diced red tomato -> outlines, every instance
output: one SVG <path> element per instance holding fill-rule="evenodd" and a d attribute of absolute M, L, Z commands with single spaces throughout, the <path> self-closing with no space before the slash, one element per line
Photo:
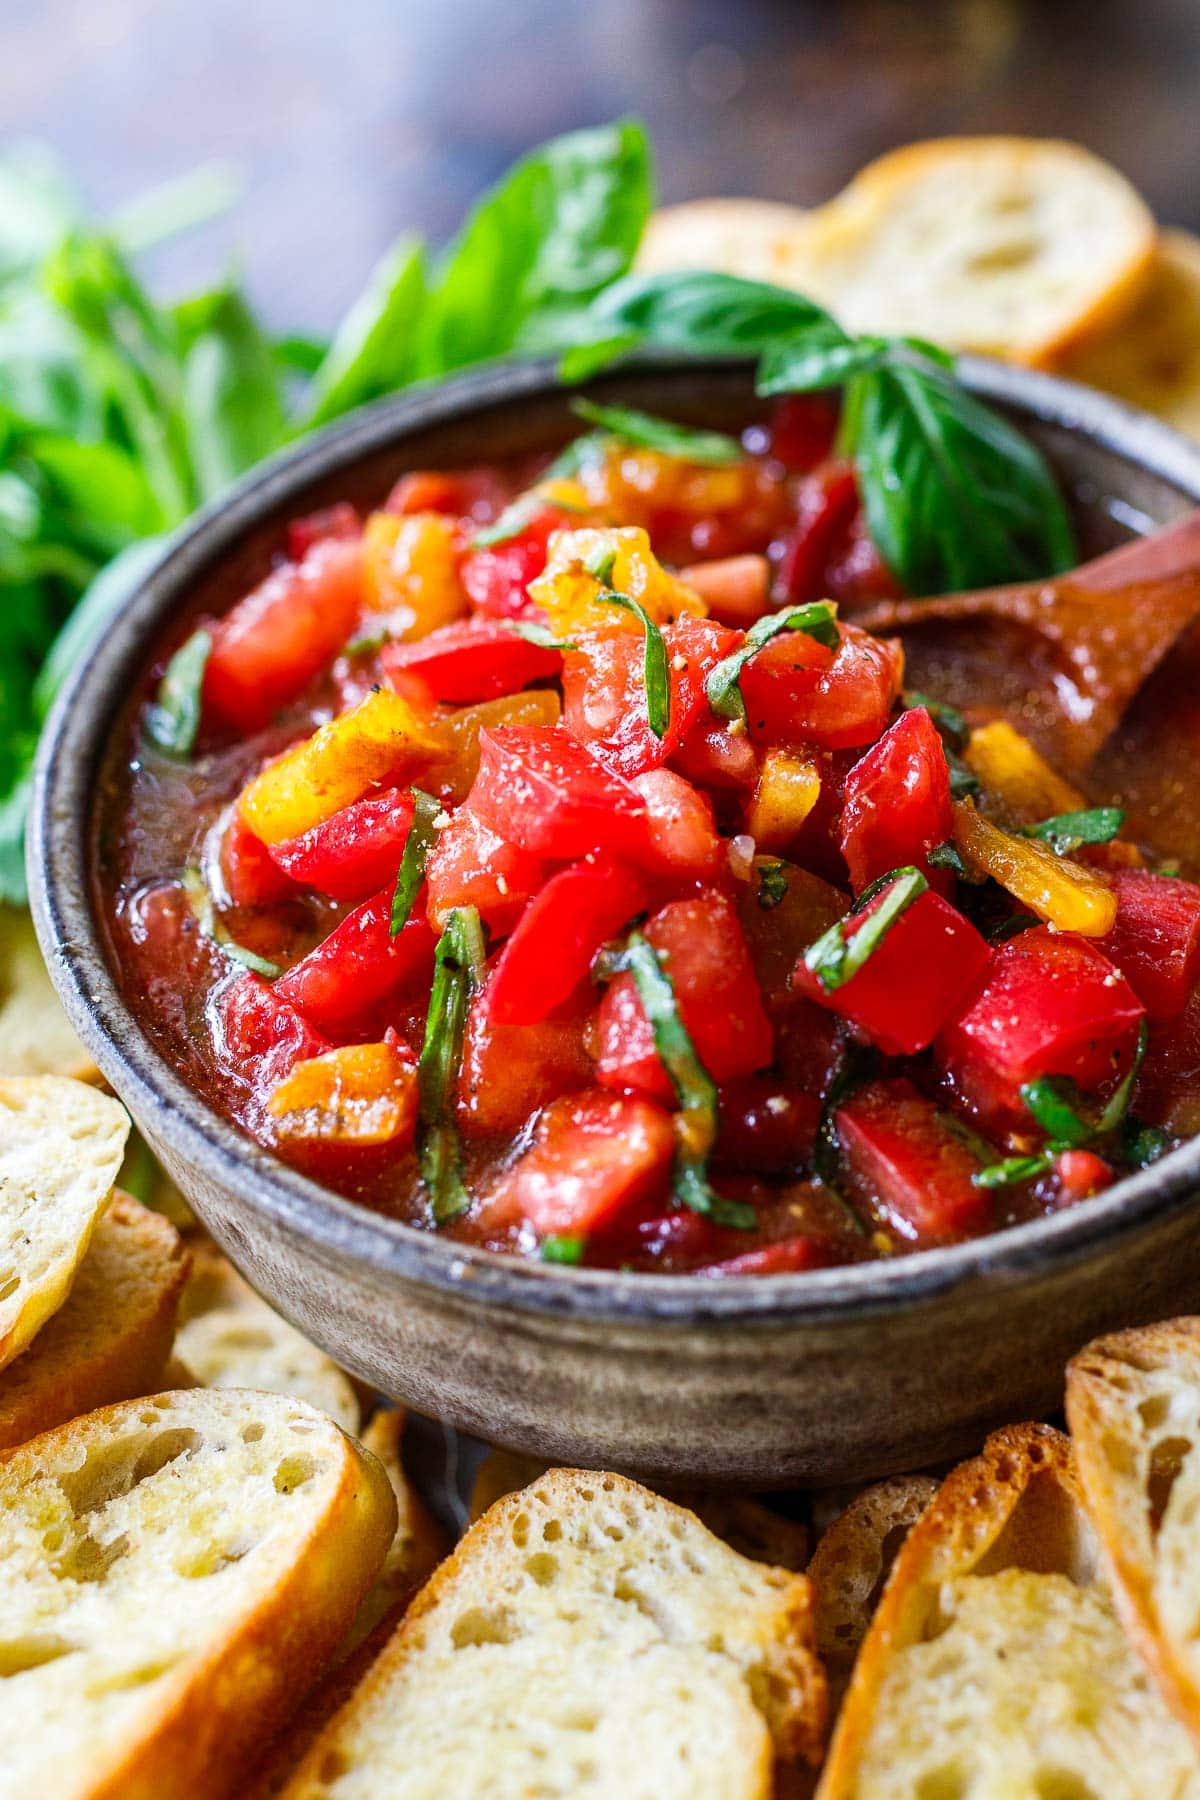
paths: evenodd
<path fill-rule="evenodd" d="M 246 971 L 217 990 L 210 1008 L 218 1054 L 238 1075 L 250 1078 L 263 1097 L 300 1062 L 322 1054 L 333 1046 L 274 986 L 269 986 L 257 975 Z"/>
<path fill-rule="evenodd" d="M 740 634 L 707 619 L 685 616 L 662 630 L 668 658 L 670 690 L 668 725 L 661 740 L 650 728 L 644 673 L 645 644 L 641 633 L 621 628 L 576 632 L 576 648 L 563 656 L 563 725 L 606 766 L 627 777 L 659 767 L 678 750 L 697 720 L 708 714 L 705 677 L 742 642 Z"/>
<path fill-rule="evenodd" d="M 287 531 L 288 556 L 293 563 L 300 563 L 316 543 L 325 539 L 353 540 L 361 535 L 362 525 L 356 509 L 347 502 L 338 502 L 331 506 L 290 522 Z"/>
<path fill-rule="evenodd" d="M 562 664 L 561 652 L 525 640 L 501 620 L 477 619 L 453 623 L 414 641 L 389 643 L 380 652 L 380 663 L 390 684 L 402 693 L 404 680 L 416 673 L 436 700 L 457 705 L 490 700 L 515 693 L 535 682 L 556 676 Z"/>
<path fill-rule="evenodd" d="M 1113 875 L 1110 884 L 1117 896 L 1118 908 L 1115 928 L 1097 945 L 1121 971 L 1141 999 L 1151 1017 L 1175 1017 L 1185 1009 L 1200 980 L 1200 885 L 1140 869 L 1126 869 Z"/>
<path fill-rule="evenodd" d="M 852 462 L 831 459 L 815 468 L 798 486 L 795 523 L 786 536 L 778 570 L 778 588 L 785 602 L 806 603 L 826 597 L 825 568 L 839 532 L 849 525 L 859 506 L 858 486 Z"/>
<path fill-rule="evenodd" d="M 1177 1136 L 1190 1136 L 1200 1131 L 1200 989 L 1196 990 L 1181 1015 L 1151 1021 L 1148 1048 L 1139 1073 L 1133 1099 L 1133 1109 L 1138 1119 L 1147 1125 L 1162 1128 Z"/>
<path fill-rule="evenodd" d="M 500 619 L 520 617 L 535 610 L 527 592 L 529 584 L 544 572 L 547 563 L 549 537 L 557 530 L 568 529 L 575 523 L 568 514 L 549 506 L 536 514 L 520 533 L 500 543 L 470 550 L 461 563 L 460 578 L 470 601 L 480 612 Z"/>
<path fill-rule="evenodd" d="M 670 1178 L 675 1138 L 669 1115 L 645 1099 L 592 1091 L 553 1102 L 540 1115 L 532 1145 L 501 1175 L 481 1202 L 480 1216 L 487 1225 L 500 1226 L 524 1222 L 543 1234 L 589 1232 L 664 1187 Z"/>
<path fill-rule="evenodd" d="M 324 537 L 315 543 L 300 563 L 286 563 L 272 573 L 224 617 L 211 626 L 212 646 L 205 671 L 202 694 L 205 715 L 223 725 L 251 732 L 266 725 L 280 708 L 300 695 L 352 635 L 363 599 L 361 542 Z"/>
<path fill-rule="evenodd" d="M 1043 1076 L 1070 1077 L 1086 1094 L 1107 1090 L 1126 1072 L 1132 1059 L 1144 1008 L 1128 982 L 1092 941 L 1039 925 L 1009 940 L 994 953 L 989 970 L 963 1009 L 941 1030 L 935 1053 L 957 1101 L 993 1135 L 1030 1128 L 1030 1116 L 1020 1096 L 1021 1086 Z"/>
<path fill-rule="evenodd" d="M 647 905 L 647 890 L 641 875 L 606 852 L 591 860 L 584 860 L 554 875 L 526 908 L 503 950 L 489 981 L 489 1011 L 495 1024 L 532 1025 L 544 1019 L 568 998 L 588 974 L 595 952 Z"/>
<path fill-rule="evenodd" d="M 754 788 L 758 778 L 760 757 L 742 729 L 734 730 L 732 723 L 705 711 L 690 730 L 672 761 L 675 767 L 693 782 L 721 790 L 736 791 Z"/>
<path fill-rule="evenodd" d="M 415 471 L 402 476 L 389 495 L 384 510 L 402 516 L 431 512 L 485 521 L 497 516 L 507 502 L 509 491 L 493 469 L 483 467 L 454 471 Z"/>
<path fill-rule="evenodd" d="M 848 607 L 861 606 L 873 601 L 901 598 L 903 591 L 872 539 L 861 508 L 835 535 L 827 559 L 824 581 L 824 592 Z"/>
<path fill-rule="evenodd" d="M 235 906 L 260 907 L 277 903 L 295 894 L 295 884 L 276 864 L 268 848 L 245 823 L 235 806 L 230 812 L 222 836 L 219 857 L 221 876 L 229 899 Z"/>
<path fill-rule="evenodd" d="M 953 820 L 948 767 L 941 739 L 925 707 L 907 709 L 846 776 L 840 840 L 855 892 L 896 868 L 913 864 L 931 874 L 926 859 L 929 849 L 953 837 Z"/>
<path fill-rule="evenodd" d="M 769 1074 L 759 1074 L 722 1088 L 719 1099 L 720 1128 L 712 1166 L 733 1171 L 780 1175 L 797 1171 L 811 1156 L 822 1111 L 822 1100 L 817 1092 L 798 1091 Z"/>
<path fill-rule="evenodd" d="M 828 1265 L 831 1260 L 831 1245 L 817 1237 L 801 1235 L 779 1240 L 722 1260 L 695 1267 L 691 1272 L 706 1279 L 714 1279 L 748 1275 L 758 1276 L 797 1273 Z"/>
<path fill-rule="evenodd" d="M 469 1011 L 458 1093 L 458 1118 L 464 1133 L 476 1137 L 513 1137 L 537 1110 L 558 1098 L 594 1084 L 594 1064 L 586 1046 L 587 1027 L 594 1008 L 587 993 L 575 995 L 551 1015 L 533 1025 L 509 1026 L 494 1022 L 491 1006 L 490 979 L 475 997 Z"/>
<path fill-rule="evenodd" d="M 269 847 L 274 862 L 294 881 L 338 900 L 357 901 L 369 896 L 397 874 L 411 826 L 413 811 L 412 794 L 394 789 L 352 803 L 300 835 Z"/>
<path fill-rule="evenodd" d="M 796 990 L 851 1022 L 887 1055 L 912 1055 L 927 1047 L 983 976 L 991 958 L 988 945 L 972 924 L 941 896 L 930 890 L 920 895 L 894 923 L 860 970 L 841 986 L 829 993 L 802 959 L 797 965 L 794 979 Z M 845 923 L 846 936 L 851 942 L 891 891 L 887 888 Z"/>
<path fill-rule="evenodd" d="M 435 941 L 424 911 L 424 895 L 420 895 L 409 921 L 394 938 L 389 932 L 394 883 L 390 885 L 360 905 L 320 944 L 275 983 L 272 993 L 294 1006 L 318 1028 L 335 1035 L 352 1033 L 390 994 L 417 987 L 429 978 Z"/>
<path fill-rule="evenodd" d="M 1054 1169 L 1059 1185 L 1059 1205 L 1071 1205 L 1090 1197 L 1110 1186 L 1114 1178 L 1112 1168 L 1103 1158 L 1086 1149 L 1071 1149 L 1060 1153 L 1054 1160 Z"/>
<path fill-rule="evenodd" d="M 979 1165 L 971 1151 L 939 1116 L 936 1106 L 905 1078 L 877 1081 L 859 1090 L 837 1108 L 834 1117 L 851 1195 L 905 1240 L 921 1248 L 957 1241 L 988 1229 L 993 1206 L 987 1191 L 971 1180 Z"/>
<path fill-rule="evenodd" d="M 467 806 L 457 808 L 432 845 L 426 864 L 430 918 L 439 930 L 453 908 L 475 906 L 494 941 L 512 930 L 532 895 L 542 887 L 549 873 L 546 862 L 496 834 Z"/>
<path fill-rule="evenodd" d="M 807 473 L 829 457 L 837 430 L 839 411 L 837 404 L 826 395 L 789 395 L 776 402 L 772 410 L 768 426 L 769 454 L 789 470 L 798 473 Z"/>
<path fill-rule="evenodd" d="M 624 779 L 604 767 L 565 730 L 512 725 L 480 733 L 480 767 L 467 802 L 489 828 L 533 854 L 562 861 L 605 848 L 634 856 L 647 844 L 646 803 Z"/>
<path fill-rule="evenodd" d="M 769 641 L 745 666 L 740 683 L 747 710 L 747 729 L 753 741 L 771 744 L 813 743 L 831 750 L 872 743 L 884 730 L 894 701 L 899 693 L 903 670 L 903 651 L 898 641 L 874 638 L 851 624 L 839 626 L 841 642 L 830 660 L 830 652 L 799 631 L 782 633 Z"/>
<path fill-rule="evenodd" d="M 648 921 L 645 931 L 671 981 L 682 1020 L 691 1037 L 700 1062 L 717 1083 L 730 1082 L 766 1066 L 772 1057 L 773 1036 L 736 913 L 724 895 L 711 889 L 666 905 Z M 602 1084 L 615 1088 L 635 1088 L 669 1101 L 675 1092 L 658 1057 L 652 1032 L 630 975 L 621 975 L 607 988 L 599 1013 L 597 1074 Z"/>
<path fill-rule="evenodd" d="M 655 769 L 632 778 L 631 785 L 645 802 L 648 845 L 643 861 L 648 870 L 677 879 L 711 880 L 722 868 L 726 851 L 716 826 L 712 805 L 707 796 L 682 776 L 668 769 Z"/>

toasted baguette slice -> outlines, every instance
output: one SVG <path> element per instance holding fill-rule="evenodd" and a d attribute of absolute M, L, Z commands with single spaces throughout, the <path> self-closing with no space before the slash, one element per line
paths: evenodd
<path fill-rule="evenodd" d="M 1104 1337 L 1089 1345 L 1068 1365 L 1067 1410 L 1086 1501 L 1102 1547 L 1125 1625 L 1170 1705 L 1200 1744 L 1200 1649 L 1195 1632 L 1200 1606 L 1200 1545 L 1196 1524 L 1200 1493 L 1200 1319 L 1187 1318 Z"/>
<path fill-rule="evenodd" d="M 1060 373 L 1105 390 L 1154 414 L 1194 437 L 1200 437 L 1200 239 L 1180 230 L 1162 233 L 1146 288 L 1128 318 L 1061 362 Z"/>
<path fill-rule="evenodd" d="M 51 1074 L 95 1082 L 100 1080 L 99 1070 L 72 1030 L 48 975 L 29 913 L 23 908 L 0 906 L 0 1076 L 19 1076 Z"/>
<path fill-rule="evenodd" d="M 822 1535 L 807 1570 L 814 1589 L 817 1645 L 828 1679 L 832 1704 L 841 1701 L 858 1653 L 899 1550 L 937 1490 L 938 1483 L 929 1476 L 907 1475 L 889 1478 L 858 1493 Z"/>
<path fill-rule="evenodd" d="M 559 1469 L 497 1504 L 475 1525 L 417 1600 L 358 1692 L 313 1746 L 284 1792 L 294 1800 L 336 1794 L 340 1800 L 480 1794 L 497 1797 L 590 1795 L 596 1800 L 719 1796 L 737 1800 L 770 1793 L 773 1745 L 782 1756 L 815 1755 L 822 1735 L 823 1681 L 811 1647 L 810 1595 L 805 1577 L 749 1563 L 712 1538 L 692 1515 L 616 1476 Z"/>
<path fill-rule="evenodd" d="M 854 1672 L 818 1791 L 819 1800 L 930 1800 L 930 1796 L 1081 1797 L 1140 1800 L 1150 1795 L 1192 1800 L 1200 1793 L 1200 1767 L 1186 1733 L 1166 1708 L 1125 1638 L 1100 1569 L 1098 1549 L 1085 1513 L 1068 1439 L 1046 1426 L 1027 1425 L 993 1433 L 980 1456 L 950 1474 L 901 1549 Z"/>
<path fill-rule="evenodd" d="M 794 241 L 805 225 L 807 214 L 787 204 L 740 198 L 711 198 L 684 203 L 656 211 L 648 221 L 636 258 L 636 267 L 643 273 L 710 270 L 773 283 L 786 278 Z"/>
<path fill-rule="evenodd" d="M 339 1661 L 354 1652 L 386 1616 L 404 1605 L 427 1580 L 449 1548 L 448 1538 L 417 1494 L 404 1468 L 401 1449 L 405 1415 L 401 1409 L 379 1408 L 361 1434 L 361 1443 L 376 1457 L 387 1474 L 397 1503 L 397 1529 L 385 1561 L 369 1593 L 365 1597 L 347 1639 L 338 1652 Z"/>
<path fill-rule="evenodd" d="M 385 1473 L 324 1416 L 297 1402 L 266 1394 L 195 1391 L 108 1407 L 33 1440 L 0 1461 L 0 1605 L 6 1626 L 0 1652 L 0 1723 L 5 1743 L 0 1792 L 8 1800 L 41 1794 L 59 1800 L 192 1800 L 235 1792 L 251 1748 L 266 1740 L 339 1642 L 385 1553 L 396 1521 Z"/>
<path fill-rule="evenodd" d="M 1115 324 L 1130 311 L 1148 281 L 1156 245 L 1155 223 L 1139 195 L 1117 171 L 1076 144 L 1008 137 L 966 137 L 914 144 L 878 159 L 793 235 L 787 256 L 778 264 L 778 279 L 828 306 L 850 331 L 916 335 L 952 349 L 977 351 L 1043 366 Z"/>
<path fill-rule="evenodd" d="M 0 1375 L 0 1450 L 8 1449 L 95 1408 L 151 1392 L 161 1383 L 174 1335 L 176 1310 L 189 1263 L 179 1235 L 167 1221 L 118 1190 L 96 1229 L 68 1297 L 25 1352 Z"/>
<path fill-rule="evenodd" d="M 214 1388 L 243 1387 L 295 1396 L 325 1412 L 351 1434 L 357 1434 L 361 1420 L 360 1399 L 349 1377 L 323 1353 L 262 1300 L 212 1244 L 197 1244 L 194 1249 L 194 1271 L 182 1304 L 182 1323 L 175 1339 L 175 1352 L 201 1385 Z"/>
<path fill-rule="evenodd" d="M 0 1369 L 16 1358 L 65 1299 L 95 1227 L 106 1206 L 121 1162 L 130 1121 L 118 1101 L 80 1082 L 53 1076 L 0 1078 Z"/>

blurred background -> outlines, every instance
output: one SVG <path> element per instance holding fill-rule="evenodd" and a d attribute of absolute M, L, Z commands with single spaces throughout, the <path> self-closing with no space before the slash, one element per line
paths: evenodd
<path fill-rule="evenodd" d="M 168 288 L 205 281 L 235 242 L 250 290 L 277 327 L 325 328 L 360 289 L 368 265 L 404 226 L 448 236 L 470 200 L 525 148 L 558 131 L 631 113 L 647 119 L 656 142 L 662 198 L 749 193 L 805 204 L 827 198 L 864 162 L 897 142 L 955 131 L 1016 131 L 1077 137 L 1122 167 L 1164 221 L 1200 228 L 1200 0 L 716 0 L 243 0 L 0 0 L 0 119 L 4 135 L 41 137 L 61 152 L 101 211 L 213 157 L 231 162 L 245 185 L 234 215 L 160 251 L 154 271 Z"/>

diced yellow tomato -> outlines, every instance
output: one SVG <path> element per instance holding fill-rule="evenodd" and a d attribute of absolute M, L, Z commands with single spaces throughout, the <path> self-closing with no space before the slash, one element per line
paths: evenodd
<path fill-rule="evenodd" d="M 698 517 L 741 509 L 752 501 L 761 470 L 751 459 L 720 465 L 698 464 L 660 452 L 614 443 L 603 456 L 586 460 L 577 476 L 592 506 L 620 519 L 636 519 L 656 508 L 670 507 Z"/>
<path fill-rule="evenodd" d="M 747 829 L 759 849 L 769 851 L 782 849 L 791 843 L 801 829 L 820 796 L 821 780 L 819 769 L 813 759 L 782 749 L 772 749 L 766 754 L 747 816 Z"/>
<path fill-rule="evenodd" d="M 641 631 L 640 621 L 628 613 L 599 598 L 607 589 L 635 599 L 656 623 L 665 623 L 683 614 L 705 616 L 707 609 L 701 597 L 661 566 L 651 548 L 647 532 L 639 526 L 614 528 L 587 527 L 555 533 L 550 539 L 548 564 L 543 574 L 530 584 L 529 596 L 544 609 L 554 629 L 561 631 L 608 627 Z M 605 567 L 603 580 L 590 570 Z"/>
<path fill-rule="evenodd" d="M 562 705 L 557 693 L 549 689 L 537 689 L 457 709 L 442 715 L 433 727 L 438 739 L 440 760 L 436 771 L 435 786 L 440 797 L 457 804 L 465 799 L 478 771 L 480 755 L 479 738 L 481 731 L 507 725 L 531 725 L 551 727 L 558 723 Z"/>
<path fill-rule="evenodd" d="M 1063 813 L 1079 810 L 1087 806 L 1086 798 L 1051 767 L 1025 736 L 1005 720 L 996 720 L 972 731 L 963 754 L 967 765 L 982 785 L 984 805 L 991 801 L 1002 818 L 1014 823 L 1029 824 Z"/>
<path fill-rule="evenodd" d="M 371 691 L 361 702 L 267 765 L 245 788 L 237 805 L 243 823 L 265 844 L 275 844 L 300 835 L 377 787 L 389 784 L 441 755 L 442 744 L 430 721 L 418 714 L 406 699 L 383 689 Z"/>
<path fill-rule="evenodd" d="M 275 1132 L 283 1140 L 351 1144 L 363 1147 L 412 1141 L 418 1108 L 417 1073 L 415 1063 L 387 1041 L 340 1047 L 297 1064 L 272 1093 L 266 1107 L 275 1122 Z"/>
<path fill-rule="evenodd" d="M 402 638 L 419 637 L 462 616 L 467 610 L 466 597 L 460 583 L 454 519 L 441 513 L 423 512 L 403 516 L 378 511 L 369 516 L 364 531 L 364 565 L 366 604 L 370 610 L 388 614 L 393 635 Z"/>
<path fill-rule="evenodd" d="M 1112 929 L 1116 919 L 1117 897 L 1094 872 L 1067 858 L 1058 856 L 1046 845 L 1037 840 L 1014 835 L 981 815 L 970 801 L 954 803 L 954 839 L 960 853 L 970 872 L 992 877 L 1032 913 L 1057 929 L 1100 938 Z"/>

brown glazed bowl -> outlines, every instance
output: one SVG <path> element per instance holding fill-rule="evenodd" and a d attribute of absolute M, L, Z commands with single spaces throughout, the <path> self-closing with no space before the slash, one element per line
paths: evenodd
<path fill-rule="evenodd" d="M 571 432 L 568 398 L 546 366 L 496 368 L 372 407 L 263 467 L 179 535 L 62 693 L 40 748 L 29 866 L 36 926 L 55 984 L 79 1035 L 206 1226 L 253 1283 L 278 1309 L 352 1372 L 395 1398 L 468 1432 L 553 1462 L 626 1470 L 664 1481 L 763 1486 L 847 1481 L 926 1464 L 970 1450 L 998 1422 L 1043 1415 L 1060 1401 L 1064 1360 L 1094 1333 L 1195 1307 L 1200 1299 L 1200 1139 L 1074 1210 L 971 1243 L 892 1261 L 776 1277 L 715 1280 L 578 1270 L 501 1258 L 370 1214 L 287 1168 L 207 1108 L 152 1046 L 118 992 L 93 903 L 94 805 L 120 713 L 162 633 L 192 611 L 218 612 L 263 575 L 288 519 L 339 499 L 377 503 L 405 468 L 473 463 L 562 442 Z M 1043 377 L 980 362 L 967 365 L 973 387 L 1009 411 L 1049 453 L 1076 502 L 1089 550 L 1173 519 L 1200 501 L 1200 451 L 1160 425 L 1100 396 Z M 756 413 L 746 366 L 646 360 L 591 384 L 595 396 L 710 425 L 738 425 Z"/>

